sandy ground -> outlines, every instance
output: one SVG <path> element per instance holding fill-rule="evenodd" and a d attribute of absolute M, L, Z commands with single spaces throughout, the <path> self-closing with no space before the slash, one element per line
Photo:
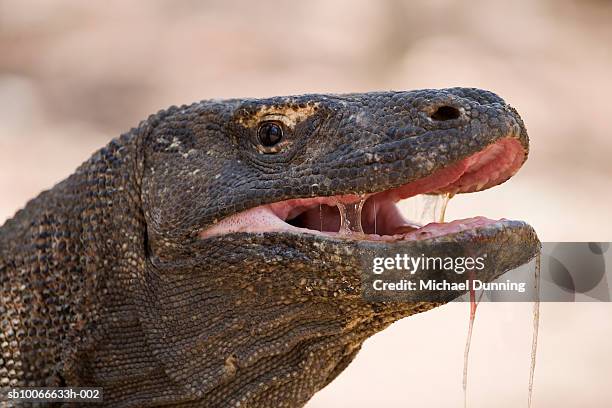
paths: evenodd
<path fill-rule="evenodd" d="M 68 175 L 97 148 L 160 108 L 206 98 L 460 86 L 474 86 L 495 90 L 520 111 L 527 125 L 533 143 L 529 161 L 511 182 L 481 193 L 453 198 L 447 214 L 450 219 L 476 215 L 522 219 L 532 224 L 543 241 L 611 241 L 612 161 L 611 107 L 612 79 L 612 4 L 607 1 L 395 1 L 312 1 L 308 2 L 156 1 L 107 2 L 0 0 L 0 223 L 32 197 Z M 314 397 L 307 407 L 445 407 L 462 405 L 461 380 L 463 350 L 468 316 L 467 304 L 452 304 L 400 322 L 366 342 L 356 361 L 333 383 Z M 612 327 L 610 304 L 544 304 L 534 397 L 535 407 L 609 406 L 612 399 L 612 356 L 609 343 Z M 478 312 L 471 357 L 469 401 L 471 407 L 513 407 L 526 405 L 531 327 L 531 304 L 483 304 Z"/>

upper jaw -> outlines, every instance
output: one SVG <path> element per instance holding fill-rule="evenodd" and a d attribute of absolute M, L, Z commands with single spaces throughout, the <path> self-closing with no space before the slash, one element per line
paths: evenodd
<path fill-rule="evenodd" d="M 282 232 L 297 234 L 310 234 L 349 239 L 384 241 L 426 239 L 490 225 L 504 221 L 495 221 L 480 217 L 446 223 L 435 223 L 424 226 L 416 225 L 409 220 L 404 219 L 395 206 L 398 201 L 420 194 L 442 194 L 453 195 L 457 193 L 479 191 L 501 183 L 516 173 L 526 158 L 526 149 L 519 139 L 511 137 L 505 137 L 487 146 L 483 149 L 461 160 L 440 169 L 427 176 L 398 187 L 378 192 L 373 191 L 361 194 L 347 194 L 331 196 L 292 199 L 259 206 L 234 214 L 203 230 L 199 234 L 200 238 L 209 238 L 221 235 L 244 232 L 249 233 Z M 358 229 L 358 233 L 344 230 L 340 214 L 327 216 L 330 208 L 354 207 L 360 200 L 363 205 L 363 216 L 356 215 L 363 223 L 362 229 Z M 297 217 L 303 217 L 301 224 L 291 221 Z M 317 220 L 317 213 L 321 219 Z"/>

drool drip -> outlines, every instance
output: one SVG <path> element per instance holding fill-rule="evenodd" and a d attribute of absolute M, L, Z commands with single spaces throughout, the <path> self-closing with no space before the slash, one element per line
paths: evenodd
<path fill-rule="evenodd" d="M 533 332 L 531 350 L 530 370 L 528 388 L 528 408 L 532 407 L 533 384 L 535 371 L 536 359 L 538 340 L 540 313 L 540 295 L 541 253 L 537 255 L 535 263 L 534 280 L 535 295 L 533 309 Z M 464 353 L 463 382 L 462 383 L 464 398 L 464 407 L 467 408 L 468 363 L 469 359 L 469 354 L 475 318 L 476 310 L 485 291 L 481 292 L 477 300 L 474 290 L 470 283 L 470 317 L 467 338 Z M 473 274 L 469 277 L 473 280 Z"/>
<path fill-rule="evenodd" d="M 535 284 L 535 296 L 533 310 L 533 332 L 531 354 L 531 359 L 529 380 L 528 393 L 528 407 L 532 407 L 533 382 L 535 370 L 537 346 L 537 342 L 539 327 L 539 313 L 540 301 L 539 297 L 540 277 L 541 254 L 538 254 L 536 260 L 534 276 Z"/>
<path fill-rule="evenodd" d="M 356 202 L 348 204 L 338 202 L 337 204 L 336 204 L 340 214 L 340 225 L 339 234 L 347 235 L 356 234 L 364 234 L 361 221 L 361 215 L 364 203 L 365 203 L 365 197 L 360 196 L 360 200 Z"/>
<path fill-rule="evenodd" d="M 476 294 L 472 284 L 474 278 L 473 271 L 470 271 L 470 280 L 468 281 L 470 286 L 469 294 L 470 296 L 470 315 L 468 328 L 468 332 L 465 346 L 464 355 L 463 378 L 462 385 L 464 397 L 464 408 L 467 408 L 467 394 L 468 376 L 468 372 L 469 354 L 475 319 L 477 307 L 484 292 L 483 290 L 480 294 L 477 300 L 476 298 Z"/>
<path fill-rule="evenodd" d="M 424 206 L 421 214 L 420 221 L 425 222 L 428 220 L 439 223 L 443 223 L 444 221 L 446 209 L 449 201 L 452 196 L 448 193 L 440 195 L 423 195 Z"/>
<path fill-rule="evenodd" d="M 322 206 L 323 205 L 319 204 L 319 219 L 320 227 L 319 231 L 323 232 L 323 219 Z"/>
<path fill-rule="evenodd" d="M 373 198 L 373 202 L 374 220 L 374 234 L 377 234 L 377 219 L 376 204 L 376 200 L 377 199 Z"/>
<path fill-rule="evenodd" d="M 417 225 L 422 226 L 433 222 L 440 223 L 444 222 L 446 209 L 449 201 L 453 196 L 453 194 L 446 193 L 446 194 L 435 195 L 425 194 L 418 195 L 402 201 L 402 206 L 409 219 Z"/>
<path fill-rule="evenodd" d="M 441 222 L 440 223 L 444 222 L 445 218 L 445 214 L 448 204 L 450 200 L 454 195 L 455 194 L 447 193 L 443 195 L 442 195 L 439 216 L 437 222 Z"/>

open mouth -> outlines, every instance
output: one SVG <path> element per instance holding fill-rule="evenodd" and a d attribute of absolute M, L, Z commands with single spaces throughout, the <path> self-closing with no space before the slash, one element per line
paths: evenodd
<path fill-rule="evenodd" d="M 271 232 L 282 232 L 325 235 L 340 238 L 389 241 L 426 239 L 477 228 L 498 222 L 484 217 L 477 217 L 443 223 L 443 215 L 447 199 L 454 194 L 479 191 L 500 184 L 517 172 L 525 159 L 526 151 L 516 138 L 507 137 L 462 160 L 434 172 L 428 176 L 388 190 L 373 193 L 293 199 L 259 206 L 230 216 L 200 233 L 201 238 L 240 232 L 256 233 Z M 408 219 L 397 206 L 401 201 L 422 194 L 440 196 L 439 202 L 430 204 L 438 210 L 433 222 L 422 224 L 422 220 Z"/>

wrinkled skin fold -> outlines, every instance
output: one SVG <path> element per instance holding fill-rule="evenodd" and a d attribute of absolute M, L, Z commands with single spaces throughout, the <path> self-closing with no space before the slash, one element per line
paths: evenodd
<path fill-rule="evenodd" d="M 158 112 L 93 155 L 68 178 L 40 195 L 0 228 L 0 386 L 103 386 L 105 406 L 122 407 L 184 406 L 219 407 L 300 407 L 348 366 L 366 339 L 403 317 L 429 310 L 444 302 L 367 303 L 361 294 L 364 252 L 434 246 L 442 242 L 469 243 L 479 239 L 497 252 L 496 262 L 485 272 L 489 280 L 532 259 L 540 245 L 533 229 L 523 222 L 501 221 L 450 234 L 414 240 L 375 241 L 297 231 L 240 231 L 207 236 L 203 233 L 229 217 L 254 208 L 293 199 L 383 193 L 426 178 L 459 163 L 504 139 L 523 149 L 519 166 L 527 158 L 528 136 L 519 114 L 494 93 L 475 89 L 453 89 L 204 101 Z M 273 146 L 262 145 L 258 132 L 263 122 L 277 122 L 283 131 L 282 140 Z M 490 183 L 471 185 L 469 192 L 490 187 L 510 177 L 517 167 L 492 177 Z M 457 183 L 452 192 L 464 192 Z"/>

